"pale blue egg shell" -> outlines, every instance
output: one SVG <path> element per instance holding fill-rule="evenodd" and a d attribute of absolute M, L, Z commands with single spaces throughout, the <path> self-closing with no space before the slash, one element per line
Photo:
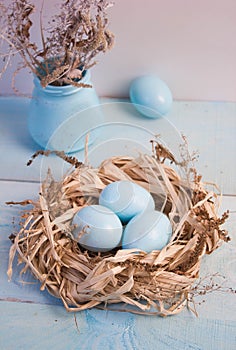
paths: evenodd
<path fill-rule="evenodd" d="M 128 223 L 124 231 L 122 239 L 122 249 L 128 249 L 135 248 L 140 249 L 146 252 L 150 252 L 153 250 L 160 250 L 167 245 L 171 237 L 172 233 L 172 227 L 170 221 L 166 215 L 158 211 L 147 211 L 136 216 Z"/>
<path fill-rule="evenodd" d="M 78 239 L 78 242 L 86 249 L 97 252 L 102 252 L 111 250 L 119 245 L 121 240 L 123 229 L 121 222 L 117 215 L 108 208 L 104 207 L 100 205 L 89 205 L 91 206 L 84 207 L 79 211 L 76 214 L 73 219 L 72 224 L 77 225 L 73 232 L 75 239 L 77 239 L 79 234 L 83 229 L 86 233 L 82 235 L 82 237 Z"/>
<path fill-rule="evenodd" d="M 124 180 L 113 182 L 104 188 L 99 197 L 99 204 L 107 207 L 113 211 L 120 218 L 123 223 L 126 223 L 136 215 L 146 210 L 154 210 L 155 204 L 153 199 L 151 195 L 147 190 L 133 182 Z"/>
<path fill-rule="evenodd" d="M 172 94 L 167 84 L 155 75 L 145 75 L 135 79 L 131 84 L 129 93 L 131 102 L 132 102 L 137 110 L 143 115 L 150 118 L 157 118 L 161 117 L 165 115 L 170 111 L 173 101 Z"/>

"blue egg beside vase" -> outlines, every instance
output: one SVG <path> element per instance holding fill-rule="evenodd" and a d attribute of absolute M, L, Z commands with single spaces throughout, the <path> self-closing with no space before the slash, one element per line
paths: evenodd
<path fill-rule="evenodd" d="M 49 85 L 45 88 L 42 87 L 39 80 L 35 75 L 34 80 L 34 88 L 29 108 L 28 125 L 29 132 L 36 143 L 43 148 L 49 150 L 54 150 L 63 151 L 67 153 L 78 151 L 84 148 L 85 144 L 86 133 L 91 129 L 97 126 L 103 122 L 103 116 L 99 106 L 99 100 L 94 87 L 83 87 L 79 88 L 71 85 L 61 86 L 57 86 Z M 88 69 L 81 80 L 82 83 L 91 84 L 90 79 L 90 72 Z M 89 143 L 93 142 L 97 134 L 93 133 L 91 138 L 89 138 Z"/>
<path fill-rule="evenodd" d="M 170 111 L 173 101 L 172 94 L 169 88 L 165 82 L 161 80 L 158 76 L 154 75 L 145 75 L 137 78 L 133 80 L 130 86 L 129 95 L 130 93 L 130 99 L 134 106 L 143 116 L 154 119 L 163 117 Z"/>

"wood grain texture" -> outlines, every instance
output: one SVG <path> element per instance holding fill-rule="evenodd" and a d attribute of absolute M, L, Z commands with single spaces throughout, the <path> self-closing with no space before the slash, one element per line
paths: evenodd
<path fill-rule="evenodd" d="M 179 146 L 182 141 L 181 134 L 187 136 L 190 152 L 197 151 L 199 157 L 197 168 L 206 181 L 213 181 L 219 185 L 224 194 L 236 194 L 236 183 L 234 179 L 233 169 L 236 169 L 236 159 L 234 154 L 236 147 L 236 103 L 212 102 L 174 102 L 172 110 L 166 118 L 154 120 L 142 117 L 128 101 L 113 99 L 101 99 L 105 124 L 118 123 L 114 128 L 105 127 L 89 150 L 92 157 L 96 149 L 102 150 L 104 157 L 115 152 L 130 152 L 137 155 L 140 147 L 147 151 L 151 150 L 149 143 L 150 138 L 155 134 L 159 134 L 162 141 L 179 156 Z M 10 98 L 6 99 L 0 98 L 0 144 L 1 148 L 0 159 L 1 164 L 0 179 L 38 181 L 45 177 L 48 167 L 53 168 L 55 178 L 61 178 L 63 173 L 68 167 L 64 162 L 53 156 L 49 158 L 40 158 L 30 167 L 26 167 L 26 163 L 34 152 L 40 148 L 32 140 L 27 130 L 27 115 L 29 99 L 20 98 L 16 99 Z M 75 154 L 80 160 L 84 160 L 84 151 Z"/>
<path fill-rule="evenodd" d="M 0 345 L 2 350 L 25 349 L 37 350 L 42 349 L 49 350 L 53 349 L 62 350 L 66 349 L 77 350 L 144 350 L 148 349 L 155 350 L 235 350 L 236 321 L 229 321 L 215 320 L 204 318 L 197 319 L 185 314 L 186 315 L 163 319 L 158 317 L 154 318 L 140 316 L 136 317 L 127 313 L 104 312 L 97 310 L 89 310 L 76 314 L 76 324 L 74 315 L 66 313 L 63 308 L 56 306 L 19 303 L 13 303 L 2 301 L 0 305 Z"/>
<path fill-rule="evenodd" d="M 222 284 L 221 291 L 208 294 L 196 299 L 199 317 L 197 318 L 186 310 L 179 315 L 165 318 L 138 316 L 127 313 L 109 312 L 92 309 L 76 314 L 77 327 L 73 313 L 67 313 L 59 300 L 39 290 L 40 285 L 35 281 L 30 272 L 20 276 L 21 266 L 17 266 L 15 261 L 12 282 L 8 281 L 6 274 L 10 244 L 9 235 L 19 229 L 18 222 L 22 207 L 18 206 L 6 206 L 5 201 L 18 201 L 38 196 L 40 178 L 44 176 L 48 166 L 54 169 L 54 173 L 60 178 L 67 166 L 55 157 L 38 159 L 29 169 L 24 165 L 38 147 L 32 141 L 27 133 L 26 118 L 28 102 L 23 99 L 0 99 L 0 142 L 1 148 L 0 159 L 1 163 L 0 174 L 0 350 L 21 349 L 41 349 L 124 350 L 174 350 L 234 350 L 236 346 L 236 294 L 227 292 L 229 287 L 236 288 L 236 183 L 234 178 L 235 160 L 234 153 L 235 145 L 235 104 L 194 103 L 176 102 L 167 120 L 150 120 L 140 117 L 129 103 L 116 100 L 104 100 L 103 110 L 108 122 L 117 122 L 115 130 L 108 125 L 105 133 L 101 133 L 95 145 L 89 150 L 92 161 L 104 156 L 100 151 L 115 152 L 114 145 L 119 145 L 120 149 L 136 152 L 135 148 L 147 141 L 150 134 L 157 132 L 168 146 L 178 146 L 181 131 L 188 137 L 190 148 L 199 150 L 199 168 L 206 179 L 218 182 L 227 196 L 223 196 L 220 212 L 230 209 L 230 217 L 225 225 L 232 239 L 230 243 L 224 245 L 211 255 L 203 258 L 201 276 L 217 274 L 225 277 L 216 279 Z M 126 148 L 118 144 L 126 139 Z M 83 158 L 82 152 L 79 157 Z M 110 139 L 106 139 L 108 134 Z"/>

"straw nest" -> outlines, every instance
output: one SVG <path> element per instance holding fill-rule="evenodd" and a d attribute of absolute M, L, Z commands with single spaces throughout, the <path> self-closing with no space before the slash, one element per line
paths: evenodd
<path fill-rule="evenodd" d="M 228 233 L 220 227 L 228 217 L 228 213 L 224 213 L 221 218 L 217 216 L 218 196 L 214 191 L 208 191 L 194 169 L 187 166 L 190 160 L 177 162 L 171 152 L 157 142 L 153 142 L 153 154 L 141 154 L 136 158 L 123 156 L 107 159 L 97 168 L 80 163 L 77 159 L 55 152 L 75 167 L 59 182 L 54 181 L 51 175 L 42 183 L 38 201 L 27 200 L 19 204 L 31 204 L 32 208 L 22 215 L 21 230 L 12 238 L 13 244 L 10 249 L 8 274 L 11 279 L 14 256 L 18 253 L 18 262 L 24 264 L 22 273 L 29 269 L 41 283 L 41 290 L 47 289 L 52 295 L 61 299 L 67 311 L 78 311 L 95 307 L 108 308 L 110 304 L 118 304 L 117 309 L 139 313 L 157 314 L 164 316 L 178 313 L 188 304 L 193 287 L 199 277 L 200 264 L 204 255 L 212 253 L 224 241 L 229 241 Z M 117 249 L 107 253 L 95 253 L 87 251 L 80 247 L 72 235 L 72 219 L 75 213 L 84 206 L 97 203 L 99 194 L 109 182 L 126 179 L 137 183 L 150 191 L 156 203 L 156 209 L 163 211 L 170 219 L 173 229 L 173 234 L 170 243 L 160 251 L 156 250 L 149 253 L 142 251 Z M 49 152 L 37 152 L 48 156 Z"/>

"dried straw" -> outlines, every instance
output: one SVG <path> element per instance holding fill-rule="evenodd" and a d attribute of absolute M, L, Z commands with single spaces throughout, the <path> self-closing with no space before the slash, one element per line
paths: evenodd
<path fill-rule="evenodd" d="M 106 160 L 96 169 L 59 153 L 57 154 L 76 166 L 61 182 L 55 182 L 50 174 L 42 184 L 38 202 L 24 201 L 21 205 L 32 203 L 32 209 L 24 215 L 21 229 L 14 238 L 9 255 L 8 275 L 11 279 L 14 257 L 17 252 L 19 263 L 24 263 L 23 272 L 29 269 L 41 283 L 41 290 L 47 289 L 51 294 L 61 299 L 67 311 L 78 311 L 96 307 L 108 308 L 110 304 L 123 303 L 120 309 L 136 313 L 155 314 L 163 316 L 179 313 L 188 303 L 190 294 L 194 284 L 198 278 L 202 257 L 218 248 L 223 241 L 228 241 L 227 232 L 220 228 L 227 218 L 229 213 L 224 213 L 220 219 L 217 215 L 218 196 L 214 191 L 208 192 L 194 169 L 188 170 L 184 177 L 180 177 L 174 168 L 186 169 L 186 162 L 178 163 L 170 152 L 161 145 L 156 142 L 154 155 L 140 154 L 138 158 L 126 157 L 113 157 Z M 156 250 L 149 253 L 142 251 L 117 249 L 108 253 L 92 253 L 80 247 L 72 235 L 72 218 L 77 211 L 84 206 L 97 203 L 99 194 L 108 183 L 122 179 L 129 179 L 148 189 L 154 198 L 157 209 L 168 215 L 173 227 L 173 235 L 169 244 L 160 251 Z"/>

